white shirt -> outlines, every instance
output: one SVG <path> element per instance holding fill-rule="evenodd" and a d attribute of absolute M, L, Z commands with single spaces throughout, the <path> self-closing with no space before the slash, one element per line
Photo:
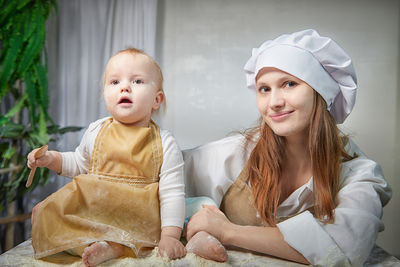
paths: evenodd
<path fill-rule="evenodd" d="M 277 211 L 277 216 L 292 217 L 282 222 L 277 225 L 288 244 L 299 252 L 314 266 L 361 266 L 365 262 L 375 243 L 378 233 L 385 228 L 381 220 L 382 214 L 382 207 L 391 199 L 391 189 L 384 179 L 382 171 L 379 165 L 366 157 L 351 140 L 346 149 L 350 154 L 357 153 L 358 157 L 342 164 L 342 168 L 340 190 L 338 194 L 338 204 L 335 210 L 335 221 L 331 224 L 323 224 L 310 213 L 307 209 L 313 205 L 313 183 L 312 178 L 305 184 L 299 188 L 280 204 Z M 186 191 L 188 196 L 207 196 L 213 198 L 219 206 L 223 197 L 238 176 L 249 157 L 251 151 L 244 151 L 245 138 L 241 134 L 203 145 L 193 149 L 185 150 L 183 154 L 185 162 Z"/>
<path fill-rule="evenodd" d="M 174 138 L 170 132 L 165 130 L 160 130 L 161 139 L 163 150 L 163 161 L 160 172 L 159 187 L 160 208 L 161 220 L 161 227 L 172 226 L 183 227 L 185 208 L 185 198 L 184 187 L 183 168 L 184 164 L 181 152 Z M 65 152 L 61 153 L 62 157 L 62 171 L 60 175 L 69 177 L 73 177 L 77 175 L 87 173 L 90 165 L 90 160 L 96 137 L 102 125 L 108 118 L 102 118 L 90 124 L 83 137 L 80 144 L 74 152 Z"/>

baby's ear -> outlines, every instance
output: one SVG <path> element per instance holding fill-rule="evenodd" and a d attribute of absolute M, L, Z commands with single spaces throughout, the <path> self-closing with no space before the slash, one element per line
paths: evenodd
<path fill-rule="evenodd" d="M 160 106 L 164 100 L 164 93 L 162 91 L 158 91 L 155 97 L 152 109 L 155 110 L 159 109 Z"/>

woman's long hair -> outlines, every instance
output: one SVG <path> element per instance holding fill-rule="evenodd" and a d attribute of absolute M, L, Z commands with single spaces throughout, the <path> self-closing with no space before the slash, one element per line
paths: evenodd
<path fill-rule="evenodd" d="M 345 151 L 344 147 L 348 141 L 347 137 L 342 137 L 334 119 L 327 110 L 326 103 L 320 95 L 315 92 L 313 109 L 309 124 L 309 135 L 308 146 L 310 157 L 313 177 L 314 195 L 314 215 L 321 221 L 325 223 L 334 221 L 334 216 L 335 202 L 339 189 L 341 166 L 342 160 L 349 160 L 353 158 Z M 248 163 L 249 182 L 250 182 L 255 205 L 264 223 L 271 225 L 276 225 L 276 214 L 279 203 L 280 195 L 280 179 L 284 168 L 285 148 L 285 138 L 275 134 L 269 126 L 260 118 L 260 126 L 250 131 L 247 135 L 248 145 L 258 134 L 258 140 L 254 148 L 251 153 Z"/>

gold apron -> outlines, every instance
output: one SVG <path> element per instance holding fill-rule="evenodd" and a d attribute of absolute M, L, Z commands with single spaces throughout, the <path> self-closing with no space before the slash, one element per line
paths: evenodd
<path fill-rule="evenodd" d="M 264 226 L 264 225 L 255 206 L 251 190 L 247 183 L 248 181 L 248 168 L 246 164 L 241 172 L 238 177 L 225 194 L 222 200 L 220 207 L 221 211 L 225 214 L 230 221 L 236 224 L 241 225 Z M 278 213 L 277 222 L 278 223 L 295 216 L 305 210 L 299 210 L 298 213 L 292 214 L 289 216 L 281 216 L 280 217 Z M 314 208 L 313 206 L 306 209 L 314 215 Z"/>
<path fill-rule="evenodd" d="M 112 241 L 126 246 L 132 249 L 135 255 L 139 255 L 142 248 L 155 247 L 160 239 L 161 226 L 159 206 L 158 189 L 159 174 L 162 162 L 162 146 L 158 126 L 152 121 L 149 128 L 129 126 L 118 123 L 110 118 L 103 125 L 96 138 L 93 150 L 88 173 L 76 176 L 72 181 L 43 201 L 40 206 L 35 216 L 35 223 L 32 229 L 32 243 L 35 253 L 35 258 L 40 258 L 66 250 L 86 245 L 98 241 Z"/>
<path fill-rule="evenodd" d="M 220 207 L 221 211 L 225 214 L 230 221 L 236 224 L 241 225 L 264 226 L 261 219 L 254 204 L 251 190 L 247 184 L 248 178 L 247 163 L 241 172 L 238 177 L 225 194 L 222 200 Z"/>

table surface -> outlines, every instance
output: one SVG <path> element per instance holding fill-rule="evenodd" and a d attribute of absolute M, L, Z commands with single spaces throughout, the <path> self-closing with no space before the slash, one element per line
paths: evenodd
<path fill-rule="evenodd" d="M 250 253 L 228 250 L 228 262 L 224 263 L 218 263 L 200 258 L 191 253 L 187 254 L 184 258 L 177 260 L 171 260 L 158 256 L 156 249 L 148 257 L 139 259 L 129 258 L 122 258 L 108 261 L 99 265 L 100 267 L 111 266 L 170 266 L 205 266 L 218 266 L 222 267 L 229 266 L 250 266 L 254 267 L 261 266 L 285 266 L 292 267 L 307 266 L 304 265 L 271 257 L 258 255 Z M 75 257 L 65 253 L 60 253 L 46 258 L 46 260 L 35 260 L 33 256 L 33 249 L 31 245 L 31 240 L 27 240 L 14 248 L 0 255 L 0 266 L 84 266 L 79 257 Z M 390 255 L 376 245 L 368 261 L 364 266 L 380 266 L 385 267 L 400 266 L 400 260 Z"/>

